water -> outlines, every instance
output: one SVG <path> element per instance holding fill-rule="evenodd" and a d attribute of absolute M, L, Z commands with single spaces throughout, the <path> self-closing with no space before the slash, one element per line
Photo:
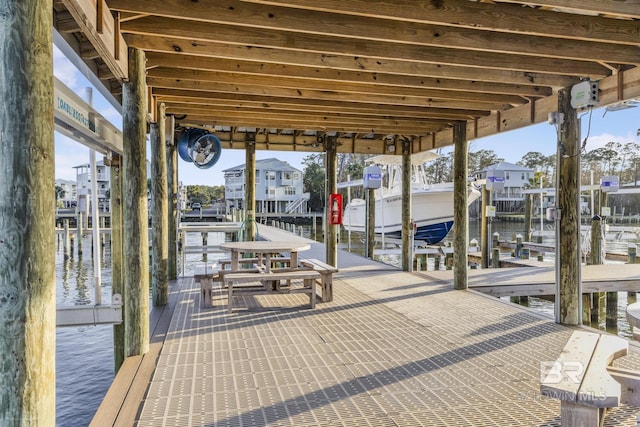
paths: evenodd
<path fill-rule="evenodd" d="M 56 328 L 56 426 L 84 426 L 89 424 L 114 377 L 113 340 L 113 326 L 97 326 Z M 92 304 L 94 299 L 93 261 L 91 254 L 91 236 L 83 238 L 83 255 L 74 254 L 73 258 L 65 260 L 62 245 L 58 244 L 56 248 L 56 304 L 62 306 Z M 110 252 L 107 244 L 102 253 L 102 303 L 109 304 L 111 295 Z"/>
<path fill-rule="evenodd" d="M 63 427 L 72 426 L 76 427 L 88 426 L 114 378 L 113 328 L 110 324 L 98 326 L 66 327 L 56 328 L 56 425 Z M 61 242 L 56 247 L 56 302 L 58 306 L 68 306 L 92 304 L 95 296 L 91 236 L 86 236 L 83 240 L 83 255 L 78 255 L 76 251 L 72 258 L 65 260 Z M 101 253 L 102 264 L 101 275 L 103 305 L 111 302 L 111 260 L 108 242 Z M 196 265 L 211 264 L 225 254 L 209 254 L 206 261 L 199 255 L 188 255 L 186 259 L 185 276 L 191 276 Z M 201 233 L 187 233 L 187 245 L 197 245 L 202 243 Z M 208 233 L 208 244 L 213 245 L 224 241 L 224 233 Z M 183 259 L 179 258 L 179 275 Z"/>

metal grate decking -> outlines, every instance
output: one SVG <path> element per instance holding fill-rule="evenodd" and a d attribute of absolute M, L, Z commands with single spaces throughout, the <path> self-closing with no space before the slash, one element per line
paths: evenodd
<path fill-rule="evenodd" d="M 555 359 L 573 331 L 525 309 L 471 292 L 451 290 L 450 284 L 434 283 L 423 276 L 379 267 L 343 268 L 334 281 L 334 302 L 318 304 L 315 310 L 308 309 L 306 295 L 244 297 L 233 304 L 240 310 L 228 315 L 225 294 L 220 290 L 215 291 L 213 308 L 200 308 L 199 286 L 186 279 L 137 425 L 144 426 L 402 426 L 559 426 L 559 402 L 539 395 L 539 362 Z M 607 426 L 635 426 L 639 408 L 621 407 L 607 415 Z M 640 353 L 632 345 L 631 354 L 616 365 L 640 369 Z"/>

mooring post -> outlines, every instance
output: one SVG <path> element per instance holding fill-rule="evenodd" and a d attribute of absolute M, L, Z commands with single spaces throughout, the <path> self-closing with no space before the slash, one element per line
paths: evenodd
<path fill-rule="evenodd" d="M 48 0 L 8 0 L 2 2 L 0 24 L 0 100 L 0 239 L 0 318 L 3 326 L 0 335 L 0 424 L 8 426 L 52 426 L 56 424 L 55 407 L 56 300 L 55 259 L 55 241 L 54 142 L 52 36 L 52 2 Z"/>
<path fill-rule="evenodd" d="M 489 237 L 490 232 L 488 224 L 491 219 L 486 214 L 490 199 L 490 190 L 486 189 L 486 185 L 482 185 L 481 192 L 481 210 L 480 214 L 481 222 L 481 233 L 480 237 L 481 247 L 481 268 L 488 268 L 490 264 L 490 235 Z"/>
<path fill-rule="evenodd" d="M 256 238 L 256 228 L 254 219 L 256 203 L 255 189 L 256 181 L 256 157 L 255 134 L 248 133 L 245 137 L 245 191 L 244 208 L 246 213 L 244 225 L 245 231 L 245 240 L 250 241 L 254 241 Z M 253 135 L 252 139 L 249 139 L 249 135 Z"/>
<path fill-rule="evenodd" d="M 532 194 L 525 194 L 524 217 L 524 240 L 527 242 L 531 242 L 532 234 L 532 210 L 533 206 L 532 199 Z"/>
<path fill-rule="evenodd" d="M 617 320 L 618 314 L 618 292 L 606 292 L 606 326 L 611 327 L 617 327 L 618 319 Z"/>
<path fill-rule="evenodd" d="M 500 268 L 500 250 L 498 247 L 494 247 L 492 250 L 491 264 L 492 268 Z"/>
<path fill-rule="evenodd" d="M 70 255 L 71 243 L 70 245 L 69 225 L 69 221 L 70 220 L 66 219 L 63 221 L 64 227 L 63 241 L 64 255 L 64 259 L 68 259 Z"/>
<path fill-rule="evenodd" d="M 77 252 L 79 256 L 82 255 L 83 249 L 82 250 L 83 244 L 82 246 L 83 226 L 83 213 L 79 211 L 77 215 L 76 227 L 77 243 Z"/>
<path fill-rule="evenodd" d="M 123 214 L 124 218 L 124 281 L 125 286 L 124 313 L 126 319 L 125 328 L 125 356 L 143 355 L 149 348 L 149 246 L 146 159 L 146 139 L 147 119 L 145 71 L 145 56 L 141 49 L 128 47 L 128 61 L 129 79 L 123 83 L 123 138 L 124 194 Z"/>
<path fill-rule="evenodd" d="M 629 244 L 628 247 L 628 263 L 630 264 L 634 264 L 636 263 L 636 259 L 637 247 L 635 244 Z"/>

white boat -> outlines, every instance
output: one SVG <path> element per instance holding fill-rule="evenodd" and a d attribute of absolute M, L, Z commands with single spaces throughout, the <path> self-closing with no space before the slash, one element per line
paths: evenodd
<path fill-rule="evenodd" d="M 442 241 L 453 227 L 453 183 L 428 184 L 424 167 L 425 163 L 438 157 L 437 153 L 429 152 L 424 152 L 412 155 L 412 215 L 415 226 L 414 239 L 432 245 Z M 383 172 L 383 186 L 375 191 L 375 233 L 392 238 L 401 238 L 402 228 L 402 165 L 402 156 L 382 155 L 373 157 L 367 161 L 379 165 Z M 347 231 L 360 232 L 366 232 L 366 200 L 358 198 L 349 200 L 345 207 L 343 215 L 343 226 Z M 468 187 L 468 205 L 479 198 L 481 194 L 471 183 Z M 339 185 L 339 187 L 345 187 L 363 184 L 361 180 Z"/>

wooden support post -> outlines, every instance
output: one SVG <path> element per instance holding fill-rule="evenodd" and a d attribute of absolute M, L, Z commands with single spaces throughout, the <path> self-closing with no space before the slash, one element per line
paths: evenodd
<path fill-rule="evenodd" d="M 466 138 L 466 123 L 455 123 L 453 128 L 454 150 L 454 234 L 453 239 L 454 261 L 454 289 L 467 289 L 468 285 L 467 281 L 468 277 L 467 267 L 468 261 L 468 195 L 467 191 L 468 181 L 468 146 Z"/>
<path fill-rule="evenodd" d="M 492 268 L 500 268 L 500 251 L 498 247 L 494 247 L 492 250 L 491 264 Z"/>
<path fill-rule="evenodd" d="M 482 191 L 481 208 L 480 216 L 481 218 L 481 268 L 488 268 L 490 263 L 490 247 L 489 243 L 490 239 L 489 232 L 489 227 L 488 225 L 490 218 L 486 216 L 486 211 L 490 201 L 490 190 L 486 190 L 486 185 L 483 185 L 481 191 Z"/>
<path fill-rule="evenodd" d="M 174 141 L 174 116 L 168 116 L 165 121 L 166 128 L 165 132 L 167 155 L 167 181 L 168 203 L 168 263 L 167 270 L 168 280 L 175 280 L 177 277 L 177 270 L 178 252 L 177 248 L 178 238 L 178 171 L 177 150 Z"/>
<path fill-rule="evenodd" d="M 111 252 L 112 290 L 113 294 L 120 294 L 123 298 L 123 305 L 125 304 L 126 296 L 124 287 L 123 264 L 123 253 L 124 249 L 123 234 L 123 200 L 122 196 L 123 182 L 122 158 L 115 153 L 111 161 L 110 174 L 111 236 Z M 123 311 L 123 323 L 115 325 L 113 330 L 114 352 L 114 361 L 115 371 L 117 373 L 125 359 L 124 346 L 124 342 L 126 317 Z"/>
<path fill-rule="evenodd" d="M 617 327 L 618 319 L 618 292 L 606 292 L 606 320 L 605 322 L 607 327 Z"/>
<path fill-rule="evenodd" d="M 599 265 L 603 264 L 603 235 L 602 218 L 596 214 L 592 219 L 591 228 L 591 248 L 589 256 L 589 265 Z"/>
<path fill-rule="evenodd" d="M 373 259 L 374 254 L 375 240 L 375 190 L 370 188 L 371 189 L 366 189 L 367 193 L 367 227 L 366 231 L 367 235 L 366 242 L 367 242 L 366 255 L 368 258 Z"/>
<path fill-rule="evenodd" d="M 63 221 L 64 227 L 63 241 L 64 259 L 68 259 L 70 255 L 71 243 L 70 245 L 69 225 L 69 221 L 70 220 L 66 219 Z"/>
<path fill-rule="evenodd" d="M 559 255 L 556 260 L 558 287 L 556 306 L 557 310 L 556 319 L 560 324 L 577 325 L 581 323 L 581 296 L 580 267 L 581 269 L 579 230 L 580 226 L 579 195 L 580 146 L 578 138 L 578 122 L 576 110 L 571 106 L 570 90 L 566 88 L 558 91 L 558 109 L 563 119 L 559 120 L 558 145 L 558 156 L 556 203 L 560 213 L 560 219 L 556 223 L 558 239 L 556 244 Z"/>
<path fill-rule="evenodd" d="M 591 320 L 591 295 L 589 294 L 582 294 L 582 323 L 588 325 L 590 324 Z"/>
<path fill-rule="evenodd" d="M 157 122 L 151 124 L 151 172 L 152 212 L 152 300 L 154 306 L 162 306 L 168 304 L 168 220 L 167 169 L 164 119 L 165 115 L 165 103 L 159 103 L 157 107 Z"/>
<path fill-rule="evenodd" d="M 524 217 L 524 240 L 527 242 L 531 242 L 532 232 L 532 210 L 533 206 L 532 199 L 532 194 L 525 194 Z"/>
<path fill-rule="evenodd" d="M 401 263 L 403 271 L 413 271 L 413 266 L 412 262 L 413 244 L 412 238 L 413 232 L 412 201 L 412 184 L 411 141 L 405 138 L 402 142 L 402 212 L 401 216 L 402 220 L 402 263 Z"/>
<path fill-rule="evenodd" d="M 0 100 L 0 243 L 0 318 L 2 331 L 0 335 L 0 424 L 10 426 L 55 426 L 55 349 L 56 345 L 55 266 L 55 241 L 54 144 L 52 34 L 52 2 L 45 0 L 9 0 L 2 2 L 2 17 L 0 27 Z"/>
<path fill-rule="evenodd" d="M 149 255 L 146 156 L 146 124 L 147 113 L 146 104 L 145 59 L 143 51 L 137 48 L 128 48 L 128 58 L 129 80 L 123 84 L 123 126 L 124 202 L 123 206 L 124 228 L 124 282 L 125 286 L 124 313 L 126 319 L 125 328 L 125 357 L 147 353 L 149 346 Z"/>
<path fill-rule="evenodd" d="M 203 248 L 206 248 L 208 245 L 208 232 L 202 232 L 201 235 L 202 240 L 202 244 Z M 207 255 L 208 255 L 206 251 L 202 253 L 202 259 L 205 263 L 206 262 L 208 258 Z"/>
<path fill-rule="evenodd" d="M 84 222 L 83 217 L 83 213 L 78 211 L 76 224 L 77 246 L 77 250 L 78 256 L 81 256 L 83 251 L 82 247 L 83 227 Z"/>
<path fill-rule="evenodd" d="M 604 294 L 597 292 L 590 294 L 591 298 L 591 322 L 594 323 L 598 323 L 599 321 L 600 303 L 601 296 Z"/>
<path fill-rule="evenodd" d="M 326 164 L 326 182 L 327 184 L 325 202 L 326 234 L 325 232 L 326 258 L 326 263 L 336 267 L 338 266 L 337 247 L 337 234 L 339 225 L 329 225 L 329 207 L 328 202 L 329 194 L 334 194 L 338 192 L 337 185 L 337 142 L 335 136 L 325 136 L 326 140 L 326 154 L 325 158 Z"/>
<path fill-rule="evenodd" d="M 256 164 L 255 141 L 247 141 L 245 145 L 245 193 L 244 208 L 246 213 L 244 222 L 245 236 L 245 240 L 250 241 L 254 241 L 256 238 L 256 229 L 254 220 L 255 210 L 255 197 L 256 175 Z"/>

